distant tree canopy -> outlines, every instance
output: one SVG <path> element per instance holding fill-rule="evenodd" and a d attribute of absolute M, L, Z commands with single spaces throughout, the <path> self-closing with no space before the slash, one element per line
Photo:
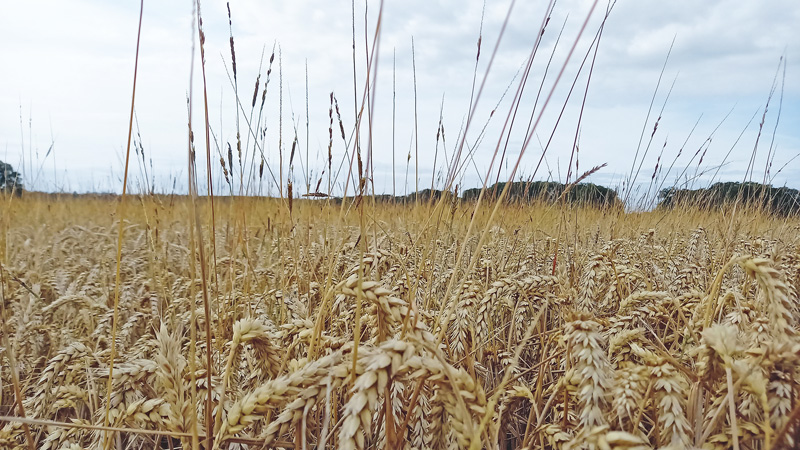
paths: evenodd
<path fill-rule="evenodd" d="M 10 164 L 0 161 L 0 191 L 5 192 L 9 192 L 18 196 L 22 195 L 23 187 L 21 176 L 18 172 L 16 172 Z"/>
<path fill-rule="evenodd" d="M 512 182 L 505 201 L 511 203 L 553 203 L 562 198 L 566 203 L 584 206 L 602 207 L 623 206 L 616 193 L 613 189 L 589 183 L 572 185 L 564 195 L 566 186 L 560 183 L 537 181 L 535 182 Z M 453 195 L 447 191 L 425 189 L 416 193 L 412 193 L 405 196 L 376 195 L 375 199 L 379 201 L 392 201 L 400 203 L 408 203 L 418 201 L 438 200 L 443 195 Z M 485 199 L 497 199 L 505 186 L 505 181 L 486 188 Z M 476 201 L 482 188 L 473 188 L 464 191 L 460 198 L 466 201 Z M 347 199 L 352 201 L 352 196 Z"/>
<path fill-rule="evenodd" d="M 584 183 L 573 185 L 565 192 L 567 186 L 561 183 L 542 181 L 534 182 L 512 182 L 507 195 L 508 202 L 532 203 L 534 202 L 551 203 L 559 200 L 562 196 L 567 203 L 585 206 L 605 207 L 622 205 L 615 190 L 590 183 Z M 487 188 L 486 197 L 492 199 L 498 197 L 506 185 L 504 181 Z M 481 188 L 465 190 L 463 196 L 464 200 L 476 200 L 480 194 Z"/>
<path fill-rule="evenodd" d="M 733 204 L 737 202 L 748 207 L 759 208 L 770 213 L 785 216 L 800 214 L 800 194 L 799 190 L 783 187 L 777 188 L 767 185 L 751 182 L 746 183 L 732 182 L 717 182 L 706 188 L 693 190 L 672 188 L 664 189 L 659 193 L 659 208 L 669 208 L 691 206 L 709 209 Z"/>

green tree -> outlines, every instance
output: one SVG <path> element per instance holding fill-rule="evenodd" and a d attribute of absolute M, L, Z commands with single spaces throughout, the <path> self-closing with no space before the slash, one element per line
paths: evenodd
<path fill-rule="evenodd" d="M 13 169 L 11 165 L 0 160 L 0 191 L 13 193 L 14 195 L 21 196 L 24 187 L 22 181 L 21 175 Z"/>
<path fill-rule="evenodd" d="M 688 189 L 667 188 L 662 190 L 659 195 L 660 200 L 659 207 L 670 208 L 693 206 L 705 209 L 719 208 L 737 203 L 742 206 L 756 208 L 766 212 L 783 216 L 791 216 L 800 214 L 800 191 L 785 187 L 778 187 L 752 182 L 743 183 L 735 182 L 717 182 L 705 188 L 692 190 Z"/>

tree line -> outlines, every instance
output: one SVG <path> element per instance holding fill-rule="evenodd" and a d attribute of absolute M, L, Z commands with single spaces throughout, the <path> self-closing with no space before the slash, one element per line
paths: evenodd
<path fill-rule="evenodd" d="M 768 213 L 783 216 L 800 215 L 800 190 L 784 187 L 774 187 L 770 185 L 753 182 L 717 182 L 705 188 L 693 189 L 670 187 L 659 191 L 657 208 L 662 209 L 693 207 L 708 209 L 733 206 L 737 204 L 747 208 L 756 208 Z M 568 185 L 550 181 L 521 181 L 510 183 L 505 201 L 509 203 L 533 204 L 538 203 L 550 204 L 561 201 L 573 205 L 603 208 L 622 206 L 622 202 L 614 189 L 590 183 L 584 183 Z M 427 189 L 404 196 L 376 195 L 375 199 L 379 201 L 391 201 L 397 203 L 412 203 L 418 201 L 438 200 L 444 195 L 451 198 L 457 196 L 466 201 L 476 201 L 481 193 L 481 188 L 465 189 L 459 197 L 458 189 L 454 192 L 431 189 Z M 10 164 L 0 161 L 0 192 L 21 196 L 24 189 L 21 175 Z M 484 200 L 496 200 L 506 187 L 507 182 L 499 182 L 485 189 Z M 333 198 L 338 202 L 342 198 Z"/>

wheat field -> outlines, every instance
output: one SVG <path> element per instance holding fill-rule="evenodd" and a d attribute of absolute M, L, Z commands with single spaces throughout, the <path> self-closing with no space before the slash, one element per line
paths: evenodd
<path fill-rule="evenodd" d="M 375 204 L 365 196 L 358 204 L 258 199 L 215 199 L 213 222 L 209 202 L 200 202 L 195 217 L 189 200 L 179 197 L 133 197 L 120 207 L 119 199 L 34 197 L 4 199 L 2 222 L 2 383 L 0 447 L 50 449 L 259 448 L 360 448 L 743 449 L 795 448 L 798 442 L 799 356 L 800 222 L 753 211 L 677 209 L 637 213 L 562 205 L 502 205 L 490 221 L 491 208 L 455 199 L 412 205 Z M 119 208 L 125 208 L 118 305 L 115 309 L 115 275 Z M 199 220 L 202 237 L 195 232 L 193 217 Z"/>

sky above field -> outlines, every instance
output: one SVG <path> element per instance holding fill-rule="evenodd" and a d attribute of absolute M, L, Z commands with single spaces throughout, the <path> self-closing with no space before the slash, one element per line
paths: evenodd
<path fill-rule="evenodd" d="M 521 162 L 516 177 L 565 181 L 577 134 L 579 143 L 572 176 L 607 163 L 587 180 L 619 189 L 629 179 L 638 195 L 672 185 L 702 187 L 713 181 L 767 180 L 773 184 L 800 187 L 800 123 L 800 3 L 795 0 L 735 1 L 661 1 L 619 0 L 605 23 L 596 56 L 593 47 L 607 4 L 599 2 L 569 61 L 568 55 L 591 8 L 591 0 L 559 0 L 533 60 L 502 165 L 493 167 L 489 181 L 508 179 L 518 157 Z M 350 1 L 231 1 L 241 113 L 237 116 L 244 154 L 240 170 L 236 148 L 237 106 L 232 82 L 227 9 L 225 2 L 202 2 L 214 189 L 228 192 L 219 161 L 231 143 L 236 180 L 244 172 L 247 192 L 276 193 L 275 180 L 293 178 L 296 193 L 327 189 L 330 92 L 336 97 L 349 141 L 364 91 L 367 47 L 372 48 L 380 3 L 355 1 L 355 91 L 353 60 L 353 14 Z M 6 3 L 0 15 L 0 158 L 24 173 L 27 188 L 50 191 L 121 191 L 140 3 L 132 1 L 33 1 Z M 410 1 L 386 1 L 383 9 L 372 114 L 372 161 L 375 191 L 401 194 L 443 183 L 467 121 L 475 71 L 478 91 L 511 2 L 501 1 Z M 135 108 L 134 138 L 144 147 L 144 160 L 131 148 L 130 186 L 133 191 L 185 192 L 187 184 L 187 113 L 193 33 L 192 2 L 145 2 Z M 546 11 L 547 2 L 520 1 L 514 7 L 467 132 L 457 184 L 467 188 L 482 184 L 496 147 L 505 148 L 503 126 Z M 195 60 L 192 117 L 201 169 L 205 167 L 202 76 L 198 55 Z M 332 159 L 334 193 L 341 193 L 347 172 L 346 150 L 334 112 Z M 263 110 L 258 109 L 273 50 L 275 55 Z M 526 147 L 525 138 L 532 111 L 540 119 Z M 255 145 L 247 123 L 266 128 Z M 368 119 L 361 124 L 362 146 L 366 161 Z M 562 66 L 565 70 L 548 104 L 544 103 Z M 250 104 L 259 73 L 259 99 L 254 113 Z M 267 164 L 259 182 L 257 162 L 262 151 Z M 297 141 L 292 170 L 287 163 L 295 136 Z M 475 69 L 479 34 L 482 50 Z M 414 63 L 416 67 L 416 121 L 415 112 Z M 445 131 L 437 142 L 440 121 Z"/>

